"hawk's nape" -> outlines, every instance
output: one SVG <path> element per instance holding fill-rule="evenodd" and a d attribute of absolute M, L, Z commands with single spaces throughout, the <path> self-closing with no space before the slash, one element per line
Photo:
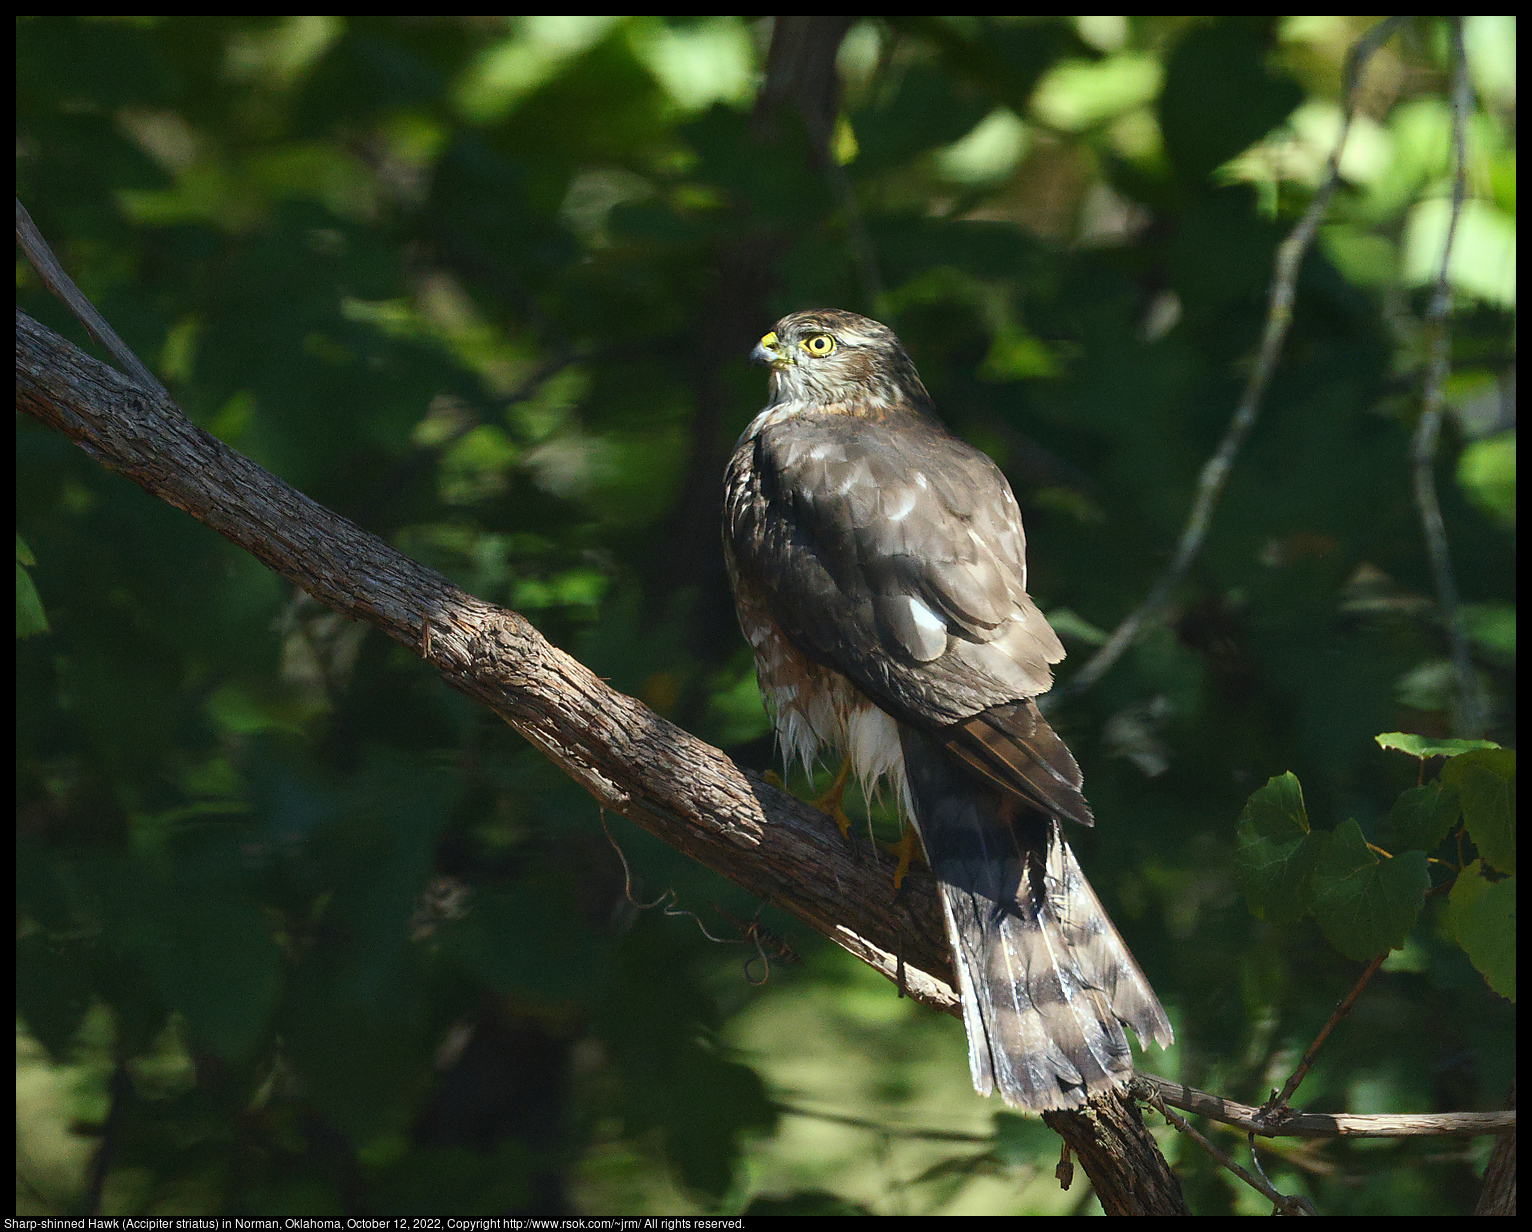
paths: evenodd
<path fill-rule="evenodd" d="M 1132 1027 L 1142 1046 L 1151 1041 L 1167 1048 L 1174 1036 L 1157 998 L 1087 882 L 1055 818 L 978 780 L 933 738 L 906 726 L 901 728 L 904 764 L 916 822 L 930 867 L 938 881 L 962 1004 L 974 1085 L 983 1095 L 997 1089 L 1008 1104 L 1040 1111 L 1077 1107 L 1087 1096 L 1123 1082 L 1133 1069 L 1124 1026 Z"/>
<path fill-rule="evenodd" d="M 1063 819 L 1092 826 L 1078 765 L 1032 700 L 1049 689 L 1064 647 L 1026 590 L 1025 529 L 1010 485 L 991 459 L 942 427 L 910 358 L 887 327 L 852 313 L 821 311 L 791 314 L 763 339 L 754 356 L 771 366 L 771 401 L 742 434 L 725 475 L 723 548 L 743 630 L 755 653 L 758 680 L 784 753 L 810 768 L 825 750 L 847 754 L 867 794 L 885 776 L 920 835 L 941 892 L 976 1088 L 1037 1112 L 1079 1106 L 1090 1094 L 1124 1082 L 1133 1069 L 1125 1030 L 1166 1047 L 1174 1038 L 1163 1009 L 1087 882 L 1060 832 Z"/>

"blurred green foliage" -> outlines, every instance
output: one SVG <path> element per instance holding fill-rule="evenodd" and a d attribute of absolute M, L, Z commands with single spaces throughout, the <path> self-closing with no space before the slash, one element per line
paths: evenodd
<path fill-rule="evenodd" d="M 732 18 L 203 18 L 21 18 L 18 23 L 18 192 L 76 280 L 200 425 L 484 599 L 515 607 L 610 682 L 760 769 L 773 755 L 716 550 L 717 483 L 727 449 L 764 397 L 747 349 L 785 311 L 829 305 L 880 315 L 900 331 L 947 421 L 1003 464 L 1029 519 L 1033 590 L 1082 660 L 1164 567 L 1260 334 L 1273 251 L 1316 185 L 1339 122 L 1339 67 L 1362 18 L 865 18 L 840 45 L 842 101 L 827 169 L 792 116 L 751 118 L 772 21 Z M 28 421 L 18 432 L 18 748 L 18 1210 L 37 1213 L 425 1214 L 1076 1210 L 1051 1179 L 1050 1134 L 968 1093 L 960 1024 L 901 1003 L 878 978 L 768 911 L 761 920 L 805 960 L 756 989 L 739 972 L 751 948 L 710 944 L 688 919 L 633 909 L 668 888 L 723 936 L 756 905 L 618 819 L 611 827 L 634 873 L 633 899 L 590 799 L 411 656 L 297 597 L 252 559 Z M 1301 273 L 1289 346 L 1193 573 L 1123 663 L 1055 717 L 1080 758 L 1100 826 L 1078 839 L 1083 863 L 1175 1019 L 1178 1046 L 1146 1067 L 1254 1104 L 1278 1084 L 1359 972 L 1300 911 L 1247 912 L 1236 877 L 1236 822 L 1253 788 L 1290 770 L 1303 779 L 1306 816 L 1365 852 L 1414 776 L 1376 733 L 1451 734 L 1453 685 L 1408 477 L 1430 282 L 1441 258 L 1451 161 L 1445 24 L 1421 18 L 1374 58 L 1326 227 Z M 1514 17 L 1467 19 L 1476 101 L 1469 129 L 1469 196 L 1453 253 L 1453 413 L 1435 473 L 1496 742 L 1514 747 Z M 1420 1112 L 1500 1107 L 1513 1071 L 1514 1016 L 1455 944 L 1495 917 L 1505 882 L 1478 863 L 1425 907 L 1296 1096 L 1305 1108 Z M 1468 1213 L 1489 1141 L 1271 1144 L 1265 1170 L 1328 1214 Z M 1198 1154 L 1167 1141 L 1198 1214 L 1265 1210 Z M 80 334 L 18 262 L 20 305 L 71 338 Z M 973 1132 L 970 1148 L 923 1130 Z"/>

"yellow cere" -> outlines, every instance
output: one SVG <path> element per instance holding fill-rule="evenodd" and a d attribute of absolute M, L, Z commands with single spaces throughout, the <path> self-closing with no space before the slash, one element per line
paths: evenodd
<path fill-rule="evenodd" d="M 824 357 L 834 352 L 836 345 L 835 339 L 827 333 L 810 337 L 799 343 L 803 350 L 808 354 L 815 357 Z"/>
<path fill-rule="evenodd" d="M 768 350 L 774 348 L 778 343 L 778 337 L 774 331 L 768 333 L 761 338 L 760 345 Z"/>

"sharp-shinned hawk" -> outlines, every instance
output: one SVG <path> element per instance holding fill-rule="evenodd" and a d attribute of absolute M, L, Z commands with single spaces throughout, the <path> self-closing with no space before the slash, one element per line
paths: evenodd
<path fill-rule="evenodd" d="M 948 937 L 961 994 L 973 1084 L 984 1095 L 997 1088 L 1007 1103 L 1039 1111 L 1074 1107 L 1132 1074 L 1124 1026 L 1164 1047 L 1174 1038 L 1166 1014 L 1063 841 L 1061 820 L 1093 825 L 1076 761 L 1033 702 L 1049 688 L 1064 647 L 1026 590 L 1025 536 L 1016 499 L 994 461 L 943 428 L 913 364 L 892 331 L 875 321 L 843 311 L 810 311 L 785 316 L 752 353 L 770 367 L 770 403 L 745 429 L 726 471 L 723 539 L 741 625 L 755 652 L 759 683 L 785 755 L 811 769 L 823 748 L 846 754 L 867 795 L 885 778 L 917 831 L 941 889 Z"/>

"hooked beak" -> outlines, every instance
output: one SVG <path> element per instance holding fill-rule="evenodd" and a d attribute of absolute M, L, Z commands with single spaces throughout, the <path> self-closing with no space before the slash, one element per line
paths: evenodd
<path fill-rule="evenodd" d="M 768 366 L 775 370 L 787 366 L 788 361 L 785 350 L 774 331 L 763 336 L 750 355 L 751 362 Z"/>

